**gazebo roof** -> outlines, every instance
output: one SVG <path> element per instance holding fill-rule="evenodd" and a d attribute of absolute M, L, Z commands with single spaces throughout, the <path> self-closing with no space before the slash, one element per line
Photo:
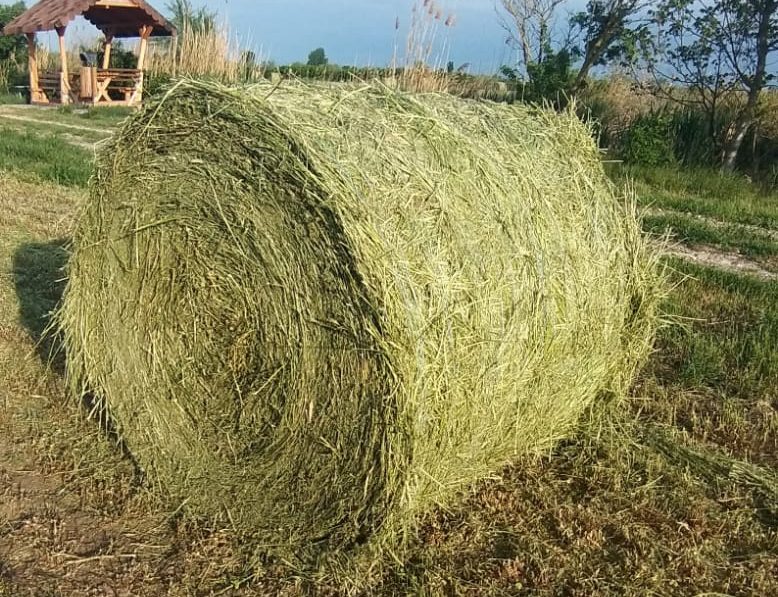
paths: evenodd
<path fill-rule="evenodd" d="M 138 37 L 140 29 L 145 26 L 152 27 L 151 36 L 170 36 L 176 34 L 176 28 L 144 0 L 41 0 L 4 27 L 2 31 L 2 35 L 31 34 L 67 26 L 76 17 L 81 15 L 103 32 L 117 38 Z"/>

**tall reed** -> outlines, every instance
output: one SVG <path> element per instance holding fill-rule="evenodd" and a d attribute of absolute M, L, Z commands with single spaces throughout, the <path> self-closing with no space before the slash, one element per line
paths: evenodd
<path fill-rule="evenodd" d="M 151 46 L 146 68 L 152 77 L 157 76 L 169 77 L 184 76 L 196 78 L 206 78 L 226 83 L 235 83 L 258 78 L 262 75 L 260 63 L 256 62 L 253 52 L 242 51 L 237 37 L 232 34 L 228 26 L 223 23 L 216 27 L 203 29 L 190 27 L 186 23 L 174 40 L 160 40 Z"/>
<path fill-rule="evenodd" d="M 397 68 L 396 59 L 397 47 L 392 65 L 396 74 L 396 84 L 403 90 L 419 92 L 448 92 L 450 78 L 446 70 L 450 48 L 450 30 L 456 25 L 456 16 L 452 13 L 447 13 L 441 5 L 434 0 L 419 0 L 412 8 L 410 25 L 406 41 L 404 63 L 402 68 Z M 399 31 L 399 18 L 395 27 Z"/>

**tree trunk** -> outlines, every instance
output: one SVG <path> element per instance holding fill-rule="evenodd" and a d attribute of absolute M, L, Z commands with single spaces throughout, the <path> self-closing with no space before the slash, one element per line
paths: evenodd
<path fill-rule="evenodd" d="M 750 127 L 752 126 L 754 119 L 750 112 L 746 108 L 737 119 L 732 127 L 731 133 L 727 135 L 723 146 L 722 157 L 722 171 L 727 172 L 734 172 L 738 155 L 744 139 Z"/>
<path fill-rule="evenodd" d="M 528 68 L 532 61 L 531 50 L 527 36 L 526 28 L 523 23 L 519 28 L 521 39 L 521 47 L 523 56 L 525 73 L 528 75 Z"/>
<path fill-rule="evenodd" d="M 573 86 L 573 92 L 576 93 L 580 91 L 585 87 L 590 69 L 594 65 L 595 61 L 594 55 L 587 51 L 583 63 L 576 76 Z"/>
<path fill-rule="evenodd" d="M 733 125 L 731 134 L 726 139 L 723 147 L 722 170 L 726 172 L 732 172 L 735 167 L 739 151 L 743 141 L 749 129 L 754 123 L 761 93 L 766 81 L 767 65 L 767 59 L 770 49 L 771 20 L 778 7 L 778 3 L 774 0 L 763 3 L 759 15 L 759 22 L 756 43 L 756 66 L 753 79 L 747 84 L 748 94 L 746 104 Z"/>

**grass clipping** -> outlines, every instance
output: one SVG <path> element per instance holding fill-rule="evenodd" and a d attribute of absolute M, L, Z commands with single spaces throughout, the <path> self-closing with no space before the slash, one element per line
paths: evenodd
<path fill-rule="evenodd" d="M 654 255 L 643 242 L 635 216 L 608 184 L 589 132 L 574 116 L 515 106 L 468 102 L 441 95 L 411 96 L 370 87 L 320 87 L 297 84 L 236 90 L 184 80 L 129 121 L 99 157 L 91 194 L 75 231 L 67 291 L 60 318 L 66 346 L 69 380 L 75 393 L 91 392 L 105 407 L 123 440 L 153 484 L 193 515 L 215 518 L 254 538 L 269 551 L 303 559 L 361 544 L 401 545 L 418 516 L 523 453 L 546 448 L 566 434 L 599 394 L 623 391 L 652 344 L 659 284 Z"/>

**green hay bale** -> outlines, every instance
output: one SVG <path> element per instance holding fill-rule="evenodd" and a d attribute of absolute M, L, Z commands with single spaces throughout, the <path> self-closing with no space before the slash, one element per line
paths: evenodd
<path fill-rule="evenodd" d="M 603 392 L 622 393 L 652 344 L 659 284 L 653 255 L 642 241 L 634 214 L 606 181 L 592 137 L 574 116 L 514 106 L 466 102 L 442 95 L 412 97 L 374 88 L 289 86 L 235 90 L 185 80 L 129 121 L 100 156 L 91 195 L 75 232 L 65 301 L 60 315 L 71 387 L 76 395 L 91 391 L 104 405 L 129 449 L 158 489 L 193 515 L 214 518 L 253 538 L 267 551 L 302 560 L 361 544 L 399 546 L 419 515 L 526 452 L 546 449 L 570 431 L 583 411 Z"/>

